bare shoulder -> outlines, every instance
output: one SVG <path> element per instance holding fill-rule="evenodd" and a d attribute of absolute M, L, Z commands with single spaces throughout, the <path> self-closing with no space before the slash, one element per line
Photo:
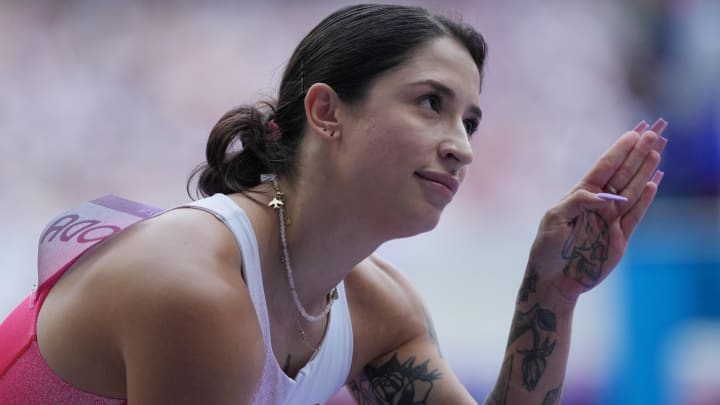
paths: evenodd
<path fill-rule="evenodd" d="M 195 209 L 180 209 L 171 211 L 132 229 L 126 246 L 120 247 L 120 252 L 127 249 L 137 253 L 125 263 L 128 269 L 126 292 L 134 291 L 135 298 L 129 297 L 120 307 L 126 308 L 129 327 L 121 334 L 126 355 L 128 398 L 150 403 L 177 401 L 222 403 L 248 399 L 262 370 L 263 358 L 262 338 L 254 310 L 241 274 L 241 253 L 230 230 L 211 214 Z"/>
<path fill-rule="evenodd" d="M 346 279 L 346 284 L 350 290 L 349 294 L 353 294 L 363 305 L 387 308 L 404 312 L 416 310 L 421 301 L 419 294 L 405 275 L 396 267 L 388 261 L 374 253 L 356 266 Z"/>
<path fill-rule="evenodd" d="M 92 299 L 105 308 L 112 308 L 104 323 L 116 341 L 114 345 L 122 355 L 124 365 L 127 397 L 131 403 L 235 403 L 248 401 L 261 374 L 264 356 L 261 332 L 241 271 L 241 252 L 230 230 L 211 214 L 195 209 L 177 209 L 136 225 L 121 233 L 82 265 L 89 266 L 87 282 L 95 293 Z"/>
<path fill-rule="evenodd" d="M 120 252 L 132 250 L 133 254 L 125 257 L 142 260 L 173 262 L 191 259 L 194 263 L 214 261 L 233 262 L 240 263 L 240 250 L 230 229 L 212 214 L 198 209 L 186 208 L 172 210 L 133 226 L 120 234 L 114 243 L 113 250 Z"/>
<path fill-rule="evenodd" d="M 406 276 L 396 267 L 375 253 L 359 264 L 348 276 L 345 281 L 353 322 L 354 330 L 360 330 L 356 340 L 360 350 L 367 346 L 374 356 L 386 353 L 419 335 L 427 333 L 428 319 L 421 297 Z M 373 342 L 368 345 L 366 341 Z"/>
<path fill-rule="evenodd" d="M 195 209 L 177 209 L 132 226 L 107 243 L 78 265 L 86 280 L 77 280 L 89 290 L 105 291 L 104 299 L 117 300 L 118 315 L 134 316 L 139 312 L 146 314 L 177 308 L 185 311 L 194 308 L 188 315 L 214 305 L 221 305 L 228 309 L 246 305 L 247 292 L 242 275 L 241 258 L 242 254 L 230 230 L 211 214 Z"/>

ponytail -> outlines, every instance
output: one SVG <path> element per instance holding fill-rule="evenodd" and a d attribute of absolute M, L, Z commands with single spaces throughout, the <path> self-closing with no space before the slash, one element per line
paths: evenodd
<path fill-rule="evenodd" d="M 197 177 L 197 189 L 196 196 L 206 197 L 218 193 L 228 194 L 242 192 L 259 184 L 261 173 L 285 173 L 288 160 L 288 148 L 283 145 L 280 127 L 276 124 L 268 125 L 274 119 L 275 109 L 270 103 L 262 103 L 254 106 L 239 106 L 229 111 L 221 117 L 210 133 L 206 148 L 206 163 L 199 166 L 193 171 L 187 185 L 188 194 L 192 197 L 190 190 L 192 180 Z M 238 151 L 238 143 L 242 146 Z"/>

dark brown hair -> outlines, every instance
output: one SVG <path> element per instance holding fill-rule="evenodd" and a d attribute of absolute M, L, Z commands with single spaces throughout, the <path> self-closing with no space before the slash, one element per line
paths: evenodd
<path fill-rule="evenodd" d="M 191 182 L 197 176 L 197 190 L 200 195 L 209 196 L 218 193 L 226 194 L 244 191 L 259 184 L 261 173 L 271 173 L 292 178 L 295 174 L 295 159 L 305 125 L 304 95 L 307 89 L 314 83 L 324 83 L 332 87 L 344 103 L 360 102 L 375 79 L 384 72 L 403 63 L 416 48 L 434 39 L 445 36 L 452 37 L 465 47 L 475 62 L 481 77 L 486 53 L 486 45 L 483 37 L 470 26 L 446 17 L 434 15 L 422 8 L 391 5 L 363 4 L 341 9 L 326 17 L 300 42 L 289 61 L 280 84 L 277 103 L 261 103 L 257 105 L 236 107 L 225 114 L 211 131 L 206 149 L 206 162 L 194 170 L 187 184 L 189 195 Z M 273 133 L 267 124 L 272 120 L 279 128 L 279 134 Z M 238 140 L 243 147 L 239 150 L 234 150 Z"/>

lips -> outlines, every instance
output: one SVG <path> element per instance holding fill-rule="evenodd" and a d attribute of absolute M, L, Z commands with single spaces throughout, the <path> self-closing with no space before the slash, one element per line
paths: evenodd
<path fill-rule="evenodd" d="M 450 175 L 446 173 L 434 171 L 425 170 L 414 173 L 419 177 L 425 180 L 431 181 L 442 185 L 449 189 L 453 194 L 458 190 L 459 186 L 459 181 L 455 177 Z"/>

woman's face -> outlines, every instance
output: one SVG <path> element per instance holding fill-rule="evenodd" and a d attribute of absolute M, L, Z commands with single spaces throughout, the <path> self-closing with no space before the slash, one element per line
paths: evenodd
<path fill-rule="evenodd" d="M 413 235 L 434 228 L 444 207 L 450 202 L 463 179 L 468 165 L 473 159 L 470 138 L 479 123 L 481 113 L 479 108 L 480 76 L 477 67 L 467 50 L 453 38 L 441 37 L 422 46 L 407 61 L 377 78 L 363 101 L 351 107 L 342 122 L 341 129 L 347 148 L 346 166 L 342 168 L 346 178 L 346 184 L 352 184 L 352 192 L 363 210 L 369 210 L 368 217 L 396 237 Z"/>

